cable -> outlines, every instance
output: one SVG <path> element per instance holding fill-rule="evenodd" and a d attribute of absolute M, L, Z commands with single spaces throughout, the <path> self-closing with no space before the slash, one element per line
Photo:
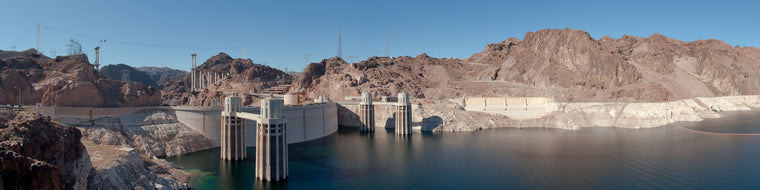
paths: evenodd
<path fill-rule="evenodd" d="M 39 25 L 43 28 L 59 32 L 77 36 L 104 43 L 113 43 L 132 46 L 147 47 L 159 48 L 174 49 L 232 49 L 243 48 L 241 47 L 225 47 L 221 48 L 207 47 L 203 47 L 181 46 L 176 46 L 160 44 L 156 44 L 139 42 L 134 42 L 118 40 L 109 39 L 103 38 L 99 38 L 84 34 L 70 31 L 49 26 L 45 25 Z"/>

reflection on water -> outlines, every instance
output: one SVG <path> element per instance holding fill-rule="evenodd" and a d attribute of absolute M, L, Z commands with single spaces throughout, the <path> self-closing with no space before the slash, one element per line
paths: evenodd
<path fill-rule="evenodd" d="M 391 131 L 378 130 L 373 134 L 361 134 L 358 130 L 342 129 L 333 135 L 322 139 L 290 145 L 290 175 L 287 183 L 271 183 L 254 180 L 254 149 L 249 147 L 247 160 L 243 162 L 228 162 L 219 160 L 219 149 L 215 149 L 167 159 L 188 169 L 197 169 L 209 174 L 198 179 L 193 186 L 199 189 L 279 189 L 286 188 L 309 189 L 364 189 L 368 188 L 403 189 L 459 188 L 464 189 L 483 188 L 586 189 L 590 188 L 617 189 L 681 189 L 760 188 L 760 161 L 760 136 L 738 136 L 697 133 L 678 126 L 659 127 L 661 128 L 636 130 L 609 128 L 595 128 L 573 131 L 554 129 L 499 129 L 465 133 L 414 134 L 406 137 L 398 137 Z M 749 126 L 758 126 L 760 119 L 737 116 L 721 121 L 711 120 L 689 125 L 687 129 L 713 129 L 719 127 L 726 131 L 735 128 L 757 129 Z"/>

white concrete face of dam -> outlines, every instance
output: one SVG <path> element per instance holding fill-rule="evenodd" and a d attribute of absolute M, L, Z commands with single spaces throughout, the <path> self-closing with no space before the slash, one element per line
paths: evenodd
<path fill-rule="evenodd" d="M 319 138 L 330 135 L 336 132 L 338 128 L 337 111 L 336 103 L 324 103 L 322 104 L 298 105 L 288 106 L 284 107 L 282 113 L 288 119 L 287 128 L 288 144 L 302 142 Z M 221 141 L 221 108 L 188 107 L 176 108 L 175 113 L 179 121 L 196 131 L 200 132 L 208 138 L 213 140 L 218 146 Z M 256 142 L 256 128 L 257 122 L 254 120 L 245 120 L 246 147 L 254 147 Z M 246 111 L 253 111 L 258 115 L 258 108 L 253 109 L 243 109 Z"/>

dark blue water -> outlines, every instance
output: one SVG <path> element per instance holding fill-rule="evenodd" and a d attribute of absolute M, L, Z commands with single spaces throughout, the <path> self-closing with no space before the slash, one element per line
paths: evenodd
<path fill-rule="evenodd" d="M 273 183 L 257 181 L 254 175 L 254 148 L 248 148 L 248 160 L 241 162 L 220 161 L 219 148 L 166 159 L 190 170 L 201 174 L 192 186 L 199 189 L 396 189 L 489 189 L 504 188 L 557 189 L 706 189 L 760 189 L 760 136 L 750 135 L 731 135 L 736 133 L 747 134 L 760 133 L 760 120 L 756 113 L 733 116 L 726 119 L 648 129 L 591 128 L 572 131 L 556 129 L 498 129 L 464 133 L 446 133 L 426 134 L 416 133 L 409 137 L 397 137 L 391 131 L 379 130 L 372 135 L 364 135 L 353 129 L 342 129 L 337 133 L 322 139 L 290 145 L 290 176 L 286 183 Z"/>

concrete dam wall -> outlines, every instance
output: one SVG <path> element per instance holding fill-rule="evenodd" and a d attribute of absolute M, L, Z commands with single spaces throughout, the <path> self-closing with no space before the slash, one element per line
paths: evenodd
<path fill-rule="evenodd" d="M 59 120 L 64 120 L 68 118 L 91 119 L 95 119 L 103 117 L 112 117 L 133 114 L 144 110 L 159 109 L 170 110 L 175 114 L 179 122 L 200 133 L 207 138 L 211 139 L 218 147 L 221 141 L 221 112 L 223 108 L 205 107 L 176 106 L 172 107 L 165 106 L 143 107 L 101 108 L 79 107 L 63 107 L 41 106 L 39 107 L 28 107 L 28 109 L 49 116 L 54 119 Z M 283 112 L 287 120 L 288 143 L 296 143 L 321 138 L 332 134 L 336 132 L 338 128 L 338 120 L 336 103 L 324 103 L 322 104 L 296 105 L 284 107 Z M 246 140 L 246 146 L 252 147 L 255 146 L 256 138 L 255 131 L 256 125 L 256 121 L 250 120 L 245 120 Z M 259 108 L 246 108 L 243 110 L 258 113 Z"/>
<path fill-rule="evenodd" d="M 283 114 L 287 120 L 287 140 L 289 144 L 312 140 L 324 137 L 332 134 L 336 132 L 338 128 L 338 120 L 336 103 L 326 103 L 322 104 L 296 105 L 284 107 Z M 178 120 L 184 124 L 197 131 L 202 132 L 203 135 L 217 143 L 217 146 L 221 141 L 221 108 L 211 110 L 189 107 L 179 107 L 174 110 Z M 246 147 L 254 147 L 256 142 L 256 121 L 252 120 L 245 120 Z M 258 108 L 244 108 L 246 112 L 259 113 Z"/>

